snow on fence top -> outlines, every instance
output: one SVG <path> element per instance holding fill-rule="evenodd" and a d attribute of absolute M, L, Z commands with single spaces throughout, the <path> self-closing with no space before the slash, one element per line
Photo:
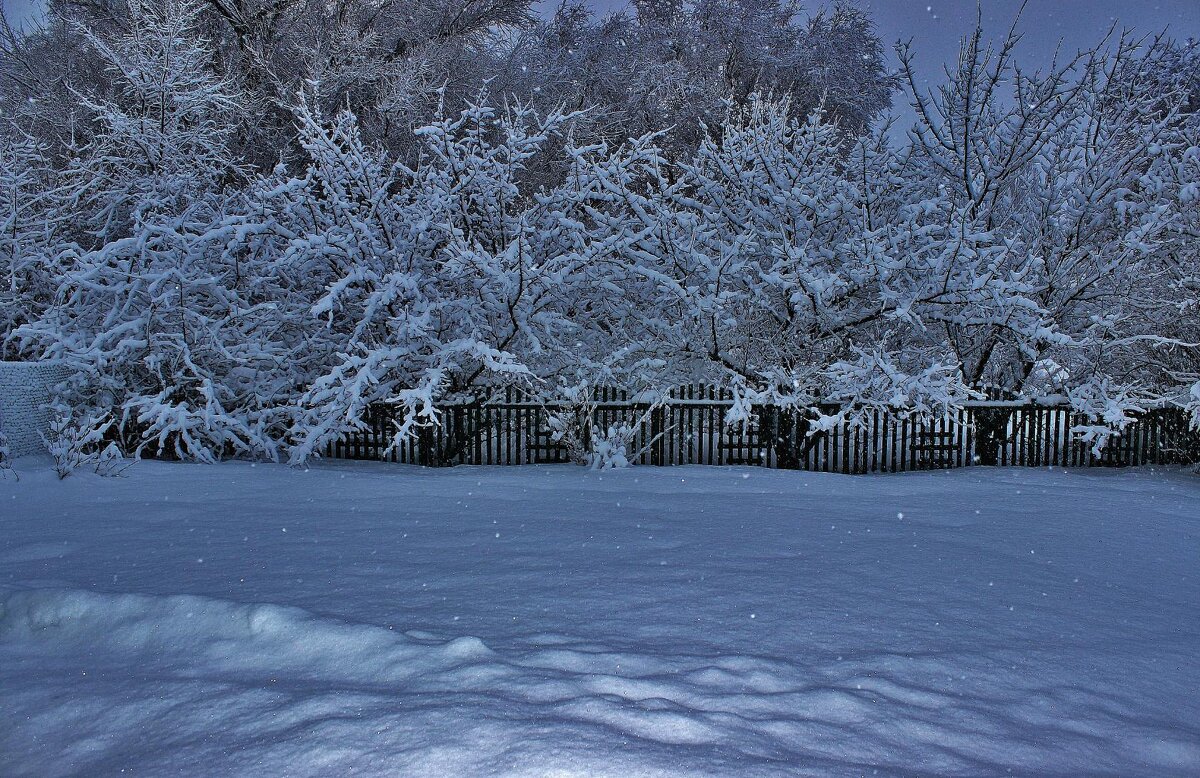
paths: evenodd
<path fill-rule="evenodd" d="M 12 456 L 20 456 L 44 452 L 45 448 L 40 435 L 48 429 L 50 414 L 46 404 L 50 402 L 52 387 L 70 378 L 71 370 L 60 362 L 0 362 L 0 430 L 7 436 Z"/>

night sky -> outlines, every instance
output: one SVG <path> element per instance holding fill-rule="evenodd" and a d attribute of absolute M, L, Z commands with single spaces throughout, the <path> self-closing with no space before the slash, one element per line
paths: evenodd
<path fill-rule="evenodd" d="M 1131 28 L 1140 33 L 1166 32 L 1176 39 L 1200 38 L 1200 0 L 1030 0 L 1020 26 L 1024 39 L 1020 55 L 1026 67 L 1046 65 L 1059 43 L 1070 53 L 1096 43 L 1112 24 Z M 977 0 L 861 0 L 877 21 L 882 38 L 888 45 L 900 39 L 913 39 L 918 53 L 918 65 L 931 85 L 940 81 L 942 64 L 957 57 L 959 39 L 973 27 L 977 8 Z M 982 0 L 985 31 L 992 37 L 1003 35 L 1011 23 L 1022 0 Z M 42 0 L 1 0 L 11 21 L 18 22 L 28 19 Z M 612 11 L 625 6 L 625 0 L 590 0 L 599 11 Z M 553 9 L 556 0 L 546 0 L 539 5 L 544 9 Z M 820 0 L 810 0 L 809 7 L 816 9 L 825 4 Z"/>

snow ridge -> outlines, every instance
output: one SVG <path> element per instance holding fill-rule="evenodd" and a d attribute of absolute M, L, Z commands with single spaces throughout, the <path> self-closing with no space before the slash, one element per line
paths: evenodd
<path fill-rule="evenodd" d="M 6 593 L 0 601 L 0 647 L 84 668 L 61 680 L 74 690 L 93 673 L 108 684 L 124 676 L 145 679 L 201 706 L 216 694 L 236 701 L 198 714 L 188 706 L 146 707 L 146 700 L 127 699 L 111 713 L 225 770 L 270 763 L 288 774 L 317 774 L 334 765 L 368 773 L 444 774 L 449 769 L 539 774 L 563 767 L 562 733 L 574 733 L 586 747 L 571 752 L 570 763 L 589 774 L 611 774 L 614 741 L 629 745 L 641 774 L 704 774 L 721 765 L 749 774 L 801 764 L 820 774 L 870 762 L 900 769 L 911 759 L 933 774 L 1007 765 L 1096 764 L 1132 752 L 1160 773 L 1200 768 L 1200 748 L 1185 738 L 1146 728 L 1121 697 L 1071 689 L 1005 689 L 991 683 L 1004 677 L 1004 651 L 978 657 L 865 653 L 823 668 L 769 656 L 667 656 L 619 651 L 554 635 L 532 637 L 530 649 L 498 653 L 473 636 L 448 639 L 325 618 L 296 607 L 241 603 L 190 595 L 157 596 L 44 589 Z M 1033 743 L 1019 747 L 1001 734 L 1052 728 L 1069 747 L 1056 755 Z M 966 670 L 973 679 L 965 698 L 911 680 Z M 433 718 L 444 742 L 412 743 L 402 733 L 416 721 Z M 14 713 L 45 692 L 9 679 Z M 55 717 L 71 717 L 71 701 L 16 732 L 53 729 Z M 58 774 L 64 765 L 45 751 L 41 763 L 24 763 L 30 774 Z M 476 741 L 454 732 L 456 720 L 483 724 Z M 122 751 L 114 750 L 92 765 L 121 765 Z M 286 768 L 269 755 L 290 748 Z M 861 738 L 868 732 L 875 747 L 861 753 Z M 1063 705 L 1087 714 L 1062 718 Z M 688 748 L 680 770 L 678 747 Z M 382 723 L 362 725 L 372 715 Z"/>

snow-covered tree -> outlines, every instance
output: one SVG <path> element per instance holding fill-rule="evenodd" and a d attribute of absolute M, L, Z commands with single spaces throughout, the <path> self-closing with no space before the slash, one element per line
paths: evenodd
<path fill-rule="evenodd" d="M 1111 387 L 1104 396 L 1127 396 L 1137 386 L 1152 396 L 1175 393 L 1157 377 L 1146 376 L 1155 351 L 1190 348 L 1163 326 L 1181 307 L 1178 264 L 1180 206 L 1178 174 L 1169 172 L 1189 156 L 1193 142 L 1182 133 L 1187 95 L 1178 85 L 1166 88 L 1157 74 L 1172 51 L 1165 42 L 1118 39 L 1032 74 L 1020 69 L 1012 56 L 1019 38 L 1014 31 L 997 50 L 984 47 L 980 29 L 964 43 L 961 58 L 945 86 L 928 94 L 921 90 L 908 47 L 900 47 L 908 92 L 918 116 L 906 165 L 904 201 L 937 203 L 948 229 L 932 237 L 951 258 L 950 267 L 976 267 L 971 274 L 986 292 L 968 306 L 954 305 L 923 319 L 941 330 L 970 385 L 997 385 L 1011 392 L 1096 398 L 1083 387 Z"/>
<path fill-rule="evenodd" d="M 594 192 L 591 221 L 613 237 L 591 243 L 621 261 L 619 272 L 608 272 L 604 282 L 622 290 L 621 300 L 632 302 L 622 316 L 623 352 L 645 354 L 638 362 L 643 371 L 657 367 L 656 384 L 701 378 L 736 388 L 740 410 L 765 401 L 792 408 L 802 426 L 815 419 L 819 403 L 840 398 L 862 410 L 903 397 L 903 404 L 923 404 L 922 396 L 964 399 L 956 363 L 922 327 L 919 312 L 979 294 L 961 284 L 946 285 L 946 273 L 969 276 L 946 266 L 947 254 L 930 249 L 929 234 L 939 227 L 926 206 L 901 206 L 887 197 L 899 184 L 899 161 L 880 135 L 852 143 L 818 113 L 798 121 L 787 102 L 753 98 L 745 109 L 731 106 L 726 121 L 706 138 L 692 158 L 669 169 L 649 137 L 588 165 L 578 180 Z M 905 387 L 884 397 L 872 389 L 883 374 Z M 868 358 L 856 345 L 881 347 Z"/>
<path fill-rule="evenodd" d="M 576 258 L 561 248 L 556 213 L 563 193 L 537 193 L 523 190 L 520 173 L 571 117 L 559 112 L 541 118 L 520 103 L 500 112 L 481 99 L 456 116 L 441 115 L 435 123 L 416 130 L 426 149 L 416 166 L 388 162 L 384 153 L 366 148 L 351 114 L 342 113 L 328 126 L 307 108 L 299 113 L 303 143 L 313 160 L 305 180 L 283 182 L 275 191 L 279 197 L 263 206 L 271 215 L 274 233 L 288 235 L 281 263 L 300 263 L 310 288 L 321 293 L 312 300 L 313 335 L 329 358 L 318 367 L 300 401 L 291 460 L 304 461 L 329 441 L 360 425 L 368 405 L 388 401 L 403 408 L 397 438 L 437 422 L 442 399 L 479 392 L 489 383 L 526 380 L 533 362 L 553 363 L 573 329 L 565 315 Z"/>
<path fill-rule="evenodd" d="M 579 119 L 578 139 L 617 145 L 650 132 L 668 130 L 658 142 L 668 157 L 679 158 L 691 152 L 705 136 L 702 124 L 721 114 L 727 98 L 743 106 L 754 92 L 792 97 L 788 104 L 800 119 L 819 106 L 849 134 L 861 132 L 890 104 L 895 82 L 885 67 L 883 47 L 868 16 L 858 8 L 843 3 L 806 17 L 799 3 L 788 0 L 698 0 L 678 2 L 634 2 L 630 9 L 596 19 L 586 3 L 565 1 L 551 18 L 530 28 L 515 40 L 511 54 L 503 59 L 497 88 L 523 93 L 543 108 L 563 104 L 575 109 L 594 108 Z"/>
<path fill-rule="evenodd" d="M 53 226 L 48 207 L 49 193 L 53 188 L 56 174 L 38 142 L 13 130 L 11 138 L 0 134 L 0 359 L 14 360 L 32 355 L 14 336 L 16 330 L 41 318 L 54 293 L 57 277 L 52 258 Z"/>
<path fill-rule="evenodd" d="M 225 200 L 218 189 L 237 169 L 228 149 L 238 102 L 233 89 L 206 69 L 213 52 L 196 30 L 200 5 L 189 0 L 167 0 L 139 6 L 135 27 L 109 42 L 89 35 L 119 87 L 113 100 L 83 99 L 96 118 L 95 131 L 55 194 L 60 207 L 76 217 L 68 236 L 80 242 L 61 242 L 57 253 L 63 276 L 53 301 L 41 319 L 18 330 L 18 336 L 45 357 L 62 359 L 80 369 L 79 394 L 67 398 L 74 404 L 119 416 L 122 434 L 131 446 L 150 444 L 158 451 L 207 461 L 228 451 L 272 457 L 274 448 L 259 427 L 261 419 L 245 417 L 236 376 L 255 355 L 255 332 L 262 317 L 239 291 L 235 268 L 225 262 L 211 226 L 220 222 Z"/>
<path fill-rule="evenodd" d="M 110 40 L 90 32 L 86 39 L 102 58 L 115 94 L 106 98 L 80 97 L 80 104 L 94 116 L 90 141 L 67 172 L 62 195 L 85 232 L 84 245 L 106 242 L 162 215 L 182 214 L 222 184 L 240 177 L 229 147 L 243 115 L 234 85 L 214 75 L 210 66 L 214 55 L 210 43 L 199 35 L 200 0 L 133 0 L 132 29 Z"/>
<path fill-rule="evenodd" d="M 1014 391 L 1050 389 L 1028 385 L 1039 364 L 1050 358 L 1078 382 L 1092 379 L 1088 369 L 1112 358 L 1106 351 L 1140 341 L 1130 341 L 1138 288 L 1157 287 L 1163 282 L 1154 257 L 1167 238 L 1176 213 L 1160 182 L 1150 173 L 1156 155 L 1168 152 L 1179 108 L 1171 96 L 1139 88 L 1137 71 L 1144 71 L 1161 53 L 1155 46 L 1143 53 L 1129 40 L 1114 41 L 1110 54 L 1098 49 L 1054 65 L 1046 74 L 1026 74 L 1012 60 L 1018 36 L 1011 34 L 998 50 L 985 49 L 979 29 L 964 44 L 962 56 L 947 85 L 930 95 L 920 91 L 908 48 L 901 48 L 909 92 L 919 118 L 911 134 L 907 202 L 937 198 L 951 228 L 938 238 L 959 263 L 971 261 L 968 254 L 984 252 L 994 257 L 986 279 L 1000 290 L 998 306 L 985 315 L 941 316 L 947 339 L 971 383 L 1001 385 Z"/>

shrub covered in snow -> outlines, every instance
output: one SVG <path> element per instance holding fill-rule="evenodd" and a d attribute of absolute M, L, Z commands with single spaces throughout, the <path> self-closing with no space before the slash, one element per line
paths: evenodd
<path fill-rule="evenodd" d="M 577 385 L 564 387 L 557 391 L 559 404 L 547 410 L 547 424 L 553 442 L 565 447 L 572 462 L 582 465 L 590 464 L 591 458 L 591 446 L 594 440 L 593 421 L 595 414 L 595 403 L 593 399 L 593 387 L 586 382 Z"/>
<path fill-rule="evenodd" d="M 637 428 L 628 423 L 620 423 L 604 428 L 594 427 L 591 434 L 591 445 L 588 457 L 588 463 L 592 470 L 601 470 L 619 469 L 631 466 L 631 454 L 630 450 Z"/>
<path fill-rule="evenodd" d="M 114 419 L 74 411 L 69 406 L 59 403 L 52 407 L 53 413 L 48 433 L 43 436 L 43 440 L 54 461 L 54 469 L 60 480 L 64 479 L 86 465 L 92 466 L 98 474 L 106 476 L 119 475 L 125 466 L 124 457 L 115 442 L 105 442 L 105 437 L 114 424 Z"/>

